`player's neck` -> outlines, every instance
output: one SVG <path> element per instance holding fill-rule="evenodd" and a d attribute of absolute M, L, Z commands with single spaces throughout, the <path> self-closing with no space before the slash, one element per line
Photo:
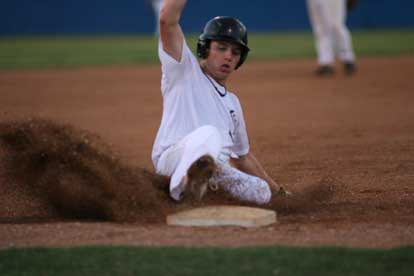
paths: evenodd
<path fill-rule="evenodd" d="M 206 63 L 201 62 L 200 65 L 201 68 L 206 75 L 215 81 L 219 84 L 224 87 L 226 86 L 226 79 L 219 79 L 215 77 L 205 64 Z"/>

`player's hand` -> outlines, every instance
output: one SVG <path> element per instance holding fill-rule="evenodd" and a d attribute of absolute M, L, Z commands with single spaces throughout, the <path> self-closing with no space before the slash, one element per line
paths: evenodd
<path fill-rule="evenodd" d="M 279 190 L 276 194 L 276 195 L 287 196 L 291 196 L 293 195 L 292 192 L 289 191 L 284 189 L 281 185 L 279 189 Z"/>
<path fill-rule="evenodd" d="M 274 195 L 288 196 L 292 195 L 292 193 L 276 183 L 275 181 L 271 180 L 269 184 L 270 184 L 270 187 L 273 192 Z"/>

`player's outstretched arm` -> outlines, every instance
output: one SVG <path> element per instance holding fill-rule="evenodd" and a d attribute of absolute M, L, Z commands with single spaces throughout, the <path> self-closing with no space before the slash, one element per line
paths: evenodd
<path fill-rule="evenodd" d="M 184 36 L 179 23 L 182 12 L 187 0 L 165 0 L 161 9 L 160 16 L 160 36 L 162 43 L 164 51 L 177 61 L 180 61 L 182 52 L 182 48 Z"/>
<path fill-rule="evenodd" d="M 232 159 L 232 163 L 240 170 L 248 174 L 256 176 L 263 179 L 264 180 L 268 183 L 271 189 L 274 193 L 278 193 L 280 191 L 281 187 L 270 177 L 268 175 L 257 159 L 253 153 L 249 152 L 249 153 L 243 156 L 241 156 L 237 159 Z"/>

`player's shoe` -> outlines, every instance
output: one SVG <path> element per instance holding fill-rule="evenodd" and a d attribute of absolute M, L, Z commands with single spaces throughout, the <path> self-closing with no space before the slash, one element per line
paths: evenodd
<path fill-rule="evenodd" d="M 203 198 L 206 193 L 208 188 L 215 190 L 215 185 L 211 186 L 209 183 L 210 178 L 213 176 L 217 169 L 216 163 L 213 158 L 209 155 L 204 155 L 197 160 L 192 164 L 188 170 L 184 180 L 185 184 L 185 194 L 189 194 L 193 199 L 200 200 Z"/>
<path fill-rule="evenodd" d="M 318 67 L 315 72 L 315 75 L 322 77 L 328 76 L 332 76 L 334 73 L 334 68 L 332 66 L 328 65 L 322 65 Z"/>
<path fill-rule="evenodd" d="M 351 62 L 344 62 L 343 67 L 345 74 L 349 76 L 354 74 L 356 71 L 356 67 L 355 63 Z"/>

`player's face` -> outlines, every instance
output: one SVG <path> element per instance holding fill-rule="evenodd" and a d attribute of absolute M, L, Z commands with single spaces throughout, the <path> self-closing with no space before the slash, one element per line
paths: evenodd
<path fill-rule="evenodd" d="M 236 44 L 230 42 L 222 41 L 212 41 L 209 49 L 208 56 L 205 62 L 205 68 L 212 77 L 217 81 L 222 84 L 223 84 L 228 77 L 235 69 L 240 59 L 242 50 L 240 46 Z"/>

